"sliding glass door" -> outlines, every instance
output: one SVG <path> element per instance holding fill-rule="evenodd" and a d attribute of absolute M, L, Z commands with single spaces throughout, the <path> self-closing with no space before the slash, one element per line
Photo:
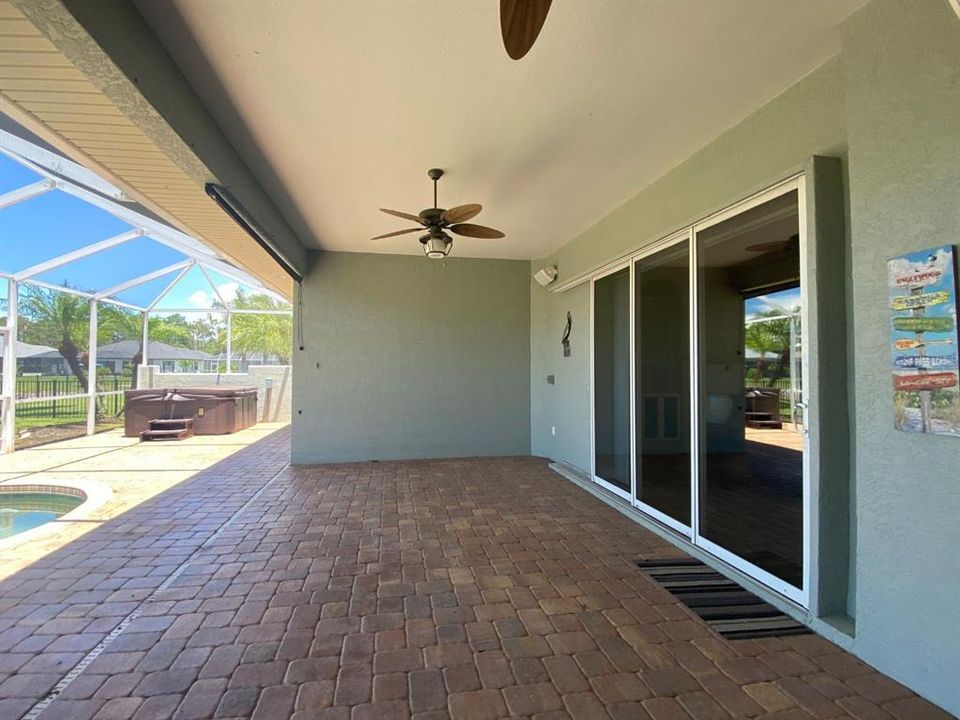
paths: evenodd
<path fill-rule="evenodd" d="M 789 597 L 800 599 L 804 585 L 805 443 L 802 388 L 803 335 L 800 320 L 804 297 L 801 278 L 798 192 L 793 190 L 737 211 L 733 216 L 696 228 L 699 410 L 697 500 L 697 543 Z"/>
<path fill-rule="evenodd" d="M 808 580 L 808 438 L 803 376 L 805 371 L 803 257 L 802 200 L 799 180 L 794 180 L 697 224 L 635 255 L 627 264 L 593 279 L 593 355 L 592 360 L 593 480 L 709 552 L 801 604 L 806 604 Z"/>
<path fill-rule="evenodd" d="M 613 492 L 625 497 L 630 497 L 632 486 L 631 440 L 631 319 L 630 285 L 631 269 L 627 266 L 595 280 L 593 290 L 593 395 L 594 439 L 593 444 L 594 478 Z"/>
<path fill-rule="evenodd" d="M 667 525 L 688 534 L 691 514 L 690 477 L 691 412 L 690 407 L 690 340 L 689 333 L 690 287 L 689 234 L 685 233 L 677 241 L 658 251 L 634 260 L 635 323 L 634 332 L 636 432 L 635 439 L 636 490 L 635 499 L 636 505 Z"/>

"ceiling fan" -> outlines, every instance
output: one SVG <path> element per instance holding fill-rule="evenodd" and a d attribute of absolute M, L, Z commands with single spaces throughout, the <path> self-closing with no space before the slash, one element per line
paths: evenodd
<path fill-rule="evenodd" d="M 536 40 L 542 28 L 551 5 L 552 0 L 500 0 L 501 31 L 505 49 L 512 59 L 518 60 L 525 56 Z"/>
<path fill-rule="evenodd" d="M 434 183 L 434 207 L 422 210 L 417 215 L 389 209 L 380 208 L 381 212 L 419 223 L 421 227 L 412 228 L 389 233 L 371 238 L 375 240 L 421 231 L 426 227 L 427 233 L 419 239 L 428 258 L 442 258 L 447 256 L 452 246 L 453 240 L 446 231 L 462 236 L 487 239 L 505 238 L 504 233 L 496 229 L 464 222 L 474 217 L 482 211 L 481 204 L 466 204 L 443 210 L 437 206 L 437 181 L 445 174 L 442 169 L 435 168 L 428 171 L 428 175 Z"/>
<path fill-rule="evenodd" d="M 760 253 L 777 252 L 792 250 L 799 244 L 799 234 L 794 234 L 785 240 L 771 241 L 750 245 L 745 248 L 747 251 Z"/>

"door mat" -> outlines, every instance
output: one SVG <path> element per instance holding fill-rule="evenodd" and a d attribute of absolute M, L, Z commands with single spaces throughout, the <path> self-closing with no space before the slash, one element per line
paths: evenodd
<path fill-rule="evenodd" d="M 635 563 L 646 573 L 698 615 L 715 631 L 723 637 L 730 640 L 807 634 L 812 632 L 805 626 L 698 560 L 690 558 L 664 560 L 642 560 Z"/>

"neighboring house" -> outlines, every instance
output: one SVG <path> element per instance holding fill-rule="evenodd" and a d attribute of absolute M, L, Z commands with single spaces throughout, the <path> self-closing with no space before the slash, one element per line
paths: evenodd
<path fill-rule="evenodd" d="M 217 362 L 216 357 L 203 351 L 177 347 L 158 341 L 149 341 L 147 359 L 148 364 L 160 367 L 162 372 L 178 372 L 215 371 Z M 125 368 L 132 365 L 134 356 L 140 351 L 140 342 L 135 340 L 126 340 L 99 346 L 97 353 L 97 366 L 109 368 L 113 373 L 119 373 Z"/>
<path fill-rule="evenodd" d="M 64 375 L 70 373 L 65 358 L 53 347 L 38 345 L 16 341 L 17 374 Z M 4 348 L 0 342 L 0 363 L 2 363 Z"/>
<path fill-rule="evenodd" d="M 232 358 L 232 372 L 244 373 L 248 371 L 251 366 L 274 366 L 288 364 L 281 362 L 280 358 L 274 354 L 267 354 L 260 352 L 256 352 L 243 355 L 235 353 Z M 217 357 L 220 362 L 226 363 L 226 355 L 222 354 Z"/>
<path fill-rule="evenodd" d="M 766 367 L 777 363 L 779 359 L 779 354 L 769 351 L 759 352 L 750 348 L 745 348 L 744 353 L 744 362 L 746 370 L 756 369 L 761 363 Z"/>

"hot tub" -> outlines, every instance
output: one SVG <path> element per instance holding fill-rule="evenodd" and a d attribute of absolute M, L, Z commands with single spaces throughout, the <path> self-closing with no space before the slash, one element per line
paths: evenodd
<path fill-rule="evenodd" d="M 198 435 L 229 434 L 256 424 L 257 387 L 215 387 L 161 388 L 130 390 L 125 391 L 125 436 L 138 438 L 141 432 L 149 429 L 149 421 L 157 419 L 179 419 L 192 418 L 194 422 L 194 433 Z"/>

